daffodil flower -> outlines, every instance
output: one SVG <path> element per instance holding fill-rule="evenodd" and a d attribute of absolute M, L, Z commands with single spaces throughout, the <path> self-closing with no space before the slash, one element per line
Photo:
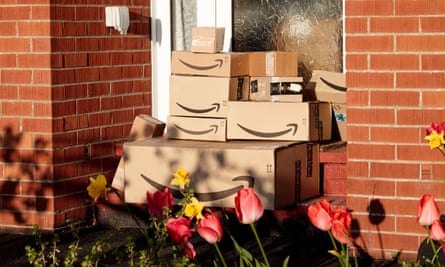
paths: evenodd
<path fill-rule="evenodd" d="M 187 203 L 184 210 L 184 214 L 188 217 L 190 218 L 195 217 L 199 220 L 203 218 L 202 211 L 204 207 L 195 196 L 190 198 L 190 203 Z"/>
<path fill-rule="evenodd" d="M 179 186 L 180 190 L 183 191 L 186 185 L 187 187 L 190 183 L 190 179 L 189 174 L 185 169 L 180 168 L 173 174 L 174 178 L 172 180 L 170 184 Z"/>
<path fill-rule="evenodd" d="M 102 198 L 107 199 L 107 192 L 111 190 L 111 188 L 107 187 L 107 181 L 105 176 L 101 174 L 99 174 L 96 178 L 90 177 L 90 183 L 87 188 L 88 194 L 91 198 L 93 198 L 96 203 L 99 198 L 100 197 L 104 197 Z"/>
<path fill-rule="evenodd" d="M 426 138 L 424 139 L 429 141 L 430 148 L 433 149 L 437 148 L 438 149 L 442 149 L 442 147 L 445 143 L 444 136 L 444 132 L 437 133 L 439 132 L 436 132 L 438 131 L 432 130 L 430 134 L 425 137 Z"/>

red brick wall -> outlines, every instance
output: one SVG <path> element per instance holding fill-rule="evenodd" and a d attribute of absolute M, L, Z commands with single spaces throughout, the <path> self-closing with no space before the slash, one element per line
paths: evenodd
<path fill-rule="evenodd" d="M 142 113 L 151 114 L 150 15 L 150 0 L 64 1 L 34 0 L 2 0 L 0 7 L 0 227 L 26 229 L 37 223 L 41 228 L 52 229 L 64 226 L 66 218 L 72 217 L 77 221 L 91 220 L 91 206 L 86 195 L 86 188 L 89 177 L 103 172 L 110 180 L 118 163 L 113 153 L 114 144 L 125 141 L 135 115 Z M 121 35 L 115 29 L 105 27 L 105 5 L 125 5 L 129 7 L 131 23 L 127 35 Z"/>
<path fill-rule="evenodd" d="M 356 220 L 357 245 L 365 249 L 373 256 L 390 258 L 392 253 L 401 251 L 404 258 L 415 258 L 418 245 L 426 236 L 424 229 L 415 222 L 418 202 L 423 193 L 432 193 L 441 201 L 445 195 L 445 183 L 443 179 L 445 172 L 444 158 L 436 151 L 431 151 L 424 140 L 425 130 L 432 121 L 444 121 L 445 115 L 443 104 L 445 81 L 445 2 L 432 0 L 345 0 L 345 26 L 346 64 L 348 92 L 348 159 L 347 166 L 348 174 L 347 205 Z M 440 209 L 445 213 L 445 202 L 439 201 Z"/>

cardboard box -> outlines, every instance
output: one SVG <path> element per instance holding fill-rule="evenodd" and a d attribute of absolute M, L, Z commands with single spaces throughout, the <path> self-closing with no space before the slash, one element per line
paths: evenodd
<path fill-rule="evenodd" d="M 303 102 L 303 84 L 302 86 L 303 78 L 301 77 L 278 77 L 264 76 L 262 77 L 250 77 L 250 86 L 249 99 L 253 101 L 270 101 L 293 102 Z"/>
<path fill-rule="evenodd" d="M 300 103 L 278 102 L 254 102 L 230 101 L 228 105 L 228 115 L 227 134 L 229 140 L 277 140 L 300 141 L 318 141 L 331 139 L 332 123 L 332 115 L 330 103 L 326 102 L 304 102 Z"/>
<path fill-rule="evenodd" d="M 195 76 L 173 75 L 170 78 L 170 102 L 169 107 L 170 115 L 179 116 L 211 117 L 222 118 L 226 118 L 227 114 L 227 101 L 248 100 L 249 82 L 248 76 L 240 77 L 207 77 Z"/>
<path fill-rule="evenodd" d="M 314 91 L 316 100 L 322 101 L 326 101 L 336 103 L 346 103 L 346 91 L 347 91 L 344 73 L 324 71 L 318 70 L 314 70 L 312 76 L 310 83 L 309 81 L 310 86 L 314 87 Z"/>
<path fill-rule="evenodd" d="M 347 105 L 342 103 L 331 103 L 332 108 L 333 112 L 334 121 L 333 128 L 333 137 L 337 140 L 347 141 L 347 113 L 346 115 L 347 109 Z"/>
<path fill-rule="evenodd" d="M 262 52 L 250 52 L 249 55 L 249 64 L 250 68 L 249 73 L 250 76 L 298 76 L 298 65 L 297 52 L 273 51 L 264 51 Z"/>
<path fill-rule="evenodd" d="M 211 53 L 217 53 L 223 51 L 225 28 L 221 27 L 193 27 L 192 30 L 192 37 L 191 50 L 192 52 Z"/>
<path fill-rule="evenodd" d="M 171 74 L 194 75 L 224 77 L 248 76 L 249 72 L 249 57 L 247 53 L 236 52 L 216 53 L 211 54 L 207 53 L 196 53 L 189 51 L 172 51 Z"/>
<path fill-rule="evenodd" d="M 162 136 L 164 133 L 165 123 L 155 118 L 148 115 L 142 114 L 136 116 L 134 120 L 128 137 L 126 142 L 131 142 L 141 140 Z M 124 160 L 125 159 L 121 158 L 112 181 L 112 187 L 121 191 L 125 188 L 124 180 Z"/>
<path fill-rule="evenodd" d="M 266 209 L 279 209 L 291 207 L 300 201 L 318 196 L 320 189 L 319 164 L 319 145 L 312 143 L 278 142 L 268 141 L 239 141 L 215 142 L 174 140 L 163 138 L 156 138 L 148 140 L 124 144 L 125 158 L 125 169 L 126 185 L 125 190 L 126 202 L 133 203 L 145 203 L 147 191 L 163 190 L 167 185 L 173 193 L 177 192 L 177 187 L 169 185 L 173 174 L 178 168 L 185 168 L 190 174 L 190 187 L 194 189 L 195 195 L 205 206 L 222 207 L 234 207 L 234 198 L 238 189 L 252 185 Z"/>
<path fill-rule="evenodd" d="M 173 139 L 196 140 L 219 141 L 226 141 L 226 128 L 227 120 L 224 118 L 216 118 L 194 117 L 172 116 L 167 117 L 167 134 L 168 138 Z"/>

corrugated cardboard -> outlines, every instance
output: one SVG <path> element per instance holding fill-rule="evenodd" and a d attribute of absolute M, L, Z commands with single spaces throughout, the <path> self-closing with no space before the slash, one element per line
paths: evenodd
<path fill-rule="evenodd" d="M 227 134 L 229 140 L 279 140 L 302 141 L 318 141 L 331 139 L 332 123 L 331 105 L 327 102 L 304 102 L 300 103 L 278 102 L 272 102 L 230 101 L 228 105 L 228 115 Z"/>
<path fill-rule="evenodd" d="M 125 192 L 126 202 L 133 203 L 146 203 L 146 191 L 153 192 L 166 186 L 170 187 L 171 192 L 175 193 L 178 189 L 170 184 L 173 173 L 179 168 L 185 168 L 190 174 L 190 186 L 196 192 L 195 196 L 207 206 L 222 207 L 234 207 L 234 198 L 238 190 L 243 187 L 253 186 L 266 209 L 279 209 L 293 206 L 297 202 L 318 196 L 320 184 L 319 167 L 319 149 L 317 144 L 309 143 L 254 141 L 239 141 L 215 142 L 174 140 L 163 138 L 156 138 L 148 140 L 124 144 L 125 158 L 125 171 L 126 183 Z"/>
<path fill-rule="evenodd" d="M 173 139 L 196 140 L 219 141 L 226 141 L 226 128 L 227 120 L 224 118 L 216 118 L 194 117 L 172 116 L 167 117 L 167 134 L 168 138 Z"/>
<path fill-rule="evenodd" d="M 270 101 L 293 102 L 302 102 L 303 100 L 302 84 L 303 78 L 301 77 L 280 77 L 264 76 L 262 77 L 250 77 L 250 86 L 249 99 L 253 101 Z"/>
<path fill-rule="evenodd" d="M 347 128 L 346 130 L 347 122 L 347 115 L 346 113 L 347 109 L 347 105 L 342 103 L 331 103 L 334 117 L 333 134 L 335 136 L 335 140 L 336 139 L 344 141 L 347 141 Z"/>
<path fill-rule="evenodd" d="M 153 117 L 143 114 L 139 114 L 141 115 L 136 116 L 134 120 L 128 137 L 127 142 L 130 142 L 147 139 L 154 137 L 158 137 L 164 135 L 165 123 Z M 125 159 L 121 158 L 112 181 L 112 187 L 121 191 L 123 191 L 125 185 L 124 182 L 124 160 Z"/>
<path fill-rule="evenodd" d="M 250 64 L 249 76 L 298 76 L 298 65 L 297 52 L 273 51 L 263 51 L 259 52 L 249 52 Z"/>
<path fill-rule="evenodd" d="M 196 53 L 189 51 L 172 51 L 171 74 L 195 75 L 225 77 L 248 76 L 249 72 L 249 57 L 247 53 L 236 52 L 216 53 Z"/>
<path fill-rule="evenodd" d="M 225 28 L 221 27 L 193 27 L 192 30 L 192 37 L 191 50 L 192 52 L 211 53 L 217 53 L 223 51 L 224 40 L 224 36 Z"/>
<path fill-rule="evenodd" d="M 314 87 L 314 91 L 316 99 L 320 101 L 326 101 L 336 103 L 346 103 L 346 91 L 347 91 L 344 73 L 324 71 L 318 70 L 314 70 L 312 76 L 311 80 L 308 84 L 312 83 Z"/>
<path fill-rule="evenodd" d="M 248 100 L 249 80 L 247 76 L 241 77 L 206 77 L 196 76 L 172 75 L 170 78 L 170 115 L 179 116 L 187 116 L 210 117 L 225 118 L 227 115 L 227 102 L 230 100 Z"/>

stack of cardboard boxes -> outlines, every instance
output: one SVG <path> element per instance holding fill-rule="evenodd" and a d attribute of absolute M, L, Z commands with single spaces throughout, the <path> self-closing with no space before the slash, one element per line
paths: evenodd
<path fill-rule="evenodd" d="M 172 56 L 172 74 L 170 78 L 170 115 L 167 119 L 167 134 L 163 137 L 124 144 L 125 162 L 125 198 L 127 202 L 145 203 L 146 191 L 163 190 L 167 185 L 174 194 L 177 190 L 169 185 L 173 172 L 180 167 L 191 173 L 191 184 L 198 198 L 208 206 L 233 207 L 235 194 L 242 187 L 254 187 L 266 209 L 280 209 L 292 206 L 300 201 L 318 196 L 320 192 L 319 155 L 319 141 L 331 139 L 331 108 L 328 102 L 303 102 L 301 80 L 298 76 L 297 52 L 280 52 L 276 51 L 240 53 L 233 52 L 221 53 L 222 41 L 221 30 L 217 28 L 200 28 L 192 34 L 192 51 L 173 51 Z"/>

